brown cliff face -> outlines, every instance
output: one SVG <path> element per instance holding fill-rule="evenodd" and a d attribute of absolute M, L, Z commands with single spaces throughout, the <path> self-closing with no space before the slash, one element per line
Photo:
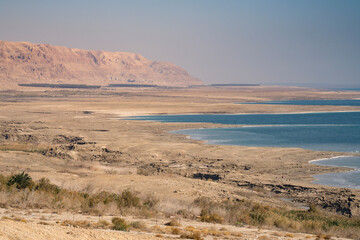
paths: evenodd
<path fill-rule="evenodd" d="M 75 49 L 45 44 L 35 44 L 24 42 L 12 42 L 0 41 L 0 89 L 11 88 L 16 88 L 19 83 L 23 84 L 34 83 L 69 84 L 108 85 L 109 84 L 149 84 L 165 86 L 184 86 L 202 84 L 201 80 L 195 78 L 190 75 L 183 69 L 171 63 L 148 60 L 139 54 L 122 52 L 117 52 L 95 51 Z"/>

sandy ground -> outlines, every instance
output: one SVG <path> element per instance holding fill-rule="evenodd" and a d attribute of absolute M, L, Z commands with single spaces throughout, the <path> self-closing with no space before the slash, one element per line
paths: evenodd
<path fill-rule="evenodd" d="M 62 226 L 46 225 L 42 225 L 34 223 L 28 223 L 5 220 L 0 220 L 0 239 L 5 240 L 25 239 L 32 240 L 46 240 L 50 239 L 67 240 L 75 240 L 79 239 L 90 240 L 138 240 L 166 239 L 170 239 L 163 237 L 156 237 L 143 234 L 138 234 L 124 233 L 115 231 L 86 229 L 67 227 Z"/>
<path fill-rule="evenodd" d="M 154 194 L 163 199 L 168 199 L 168 208 L 191 201 L 200 196 L 208 196 L 215 199 L 238 198 L 249 198 L 275 205 L 287 205 L 291 207 L 300 207 L 298 203 L 286 202 L 282 200 L 283 196 L 238 186 L 243 184 L 292 185 L 312 188 L 323 191 L 332 191 L 337 189 L 312 184 L 313 179 L 312 175 L 343 170 L 338 168 L 319 166 L 307 163 L 311 160 L 343 155 L 343 153 L 314 151 L 292 148 L 272 148 L 208 145 L 203 142 L 191 140 L 182 135 L 170 134 L 171 130 L 205 127 L 223 127 L 223 125 L 195 123 L 163 123 L 121 120 L 121 116 L 157 114 L 222 113 L 263 113 L 333 111 L 360 111 L 360 107 L 332 106 L 242 105 L 233 103 L 242 102 L 293 99 L 337 99 L 360 98 L 360 92 L 340 92 L 298 88 L 271 87 L 216 88 L 205 87 L 190 89 L 127 89 L 100 91 L 46 91 L 0 92 L 0 130 L 7 139 L 2 139 L 2 146 L 9 145 L 10 150 L 0 151 L 0 172 L 5 175 L 26 170 L 36 180 L 46 176 L 55 184 L 70 189 L 94 191 L 104 190 L 116 192 L 126 189 L 133 189 L 143 194 Z M 55 149 L 44 156 L 32 151 L 13 151 L 14 145 L 19 144 Z M 215 174 L 222 176 L 222 181 L 205 181 L 192 178 L 192 174 L 201 172 Z M 80 137 L 87 144 L 75 144 L 73 149 L 66 149 L 72 144 L 68 138 Z M 52 227 L 29 224 L 29 232 L 36 228 L 45 233 Z M 100 232 L 116 239 L 126 239 L 127 235 L 122 234 L 115 238 L 117 233 Z M 78 239 L 86 239 L 94 231 L 75 229 L 85 235 Z M 65 234 L 63 239 L 72 239 L 66 232 L 66 228 L 56 227 Z M 1 229 L 12 226 L 5 221 L 0 222 Z M 14 222 L 13 228 L 20 230 L 22 222 Z M 359 191 L 351 190 L 352 194 L 359 197 Z"/>
<path fill-rule="evenodd" d="M 132 229 L 128 232 L 122 232 L 106 229 L 85 229 L 68 226 L 64 226 L 57 222 L 73 219 L 80 220 L 85 220 L 91 222 L 99 221 L 97 216 L 87 216 L 76 214 L 64 213 L 58 214 L 48 213 L 41 210 L 32 212 L 32 213 L 16 210 L 11 210 L 7 209 L 4 214 L 4 209 L 0 209 L 1 214 L 15 216 L 12 218 L 0 220 L 0 239 L 4 240 L 25 239 L 29 240 L 68 239 L 114 239 L 119 240 L 126 239 L 130 240 L 145 239 L 179 239 L 179 235 L 171 233 L 170 227 L 165 226 L 166 220 L 162 219 L 138 219 L 129 217 L 124 219 L 128 221 L 140 221 L 144 223 L 149 230 Z M 222 224 L 204 223 L 186 220 L 182 220 L 181 223 L 177 228 L 182 230 L 190 228 L 196 229 L 203 232 L 211 232 L 216 233 L 213 235 L 209 234 L 203 238 L 206 240 L 223 239 L 237 239 L 242 240 L 249 239 L 291 239 L 295 240 L 306 239 L 316 239 L 317 235 L 297 233 L 275 230 L 270 230 L 252 227 L 238 227 Z M 103 216 L 100 220 L 111 221 L 111 216 Z M 331 237 L 335 240 L 344 238 Z M 20 220 L 17 216 L 24 216 Z"/>

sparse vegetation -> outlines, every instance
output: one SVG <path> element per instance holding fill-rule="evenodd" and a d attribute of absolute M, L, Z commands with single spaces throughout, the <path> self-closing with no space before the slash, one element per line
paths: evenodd
<path fill-rule="evenodd" d="M 214 202 L 207 198 L 198 198 L 193 203 L 202 208 L 201 209 L 200 220 L 206 222 L 219 222 L 221 218 L 224 222 L 236 225 L 240 225 L 266 226 L 272 228 L 274 227 L 286 231 L 292 231 L 316 234 L 335 235 L 351 238 L 356 237 L 360 231 L 360 218 L 355 217 L 351 218 L 325 212 L 310 206 L 310 210 L 288 210 L 284 208 L 280 208 L 272 207 L 250 201 L 232 201 L 228 200 L 220 202 Z"/>
<path fill-rule="evenodd" d="M 190 239 L 201 240 L 203 239 L 200 232 L 199 231 L 195 231 L 193 232 L 187 232 L 180 235 L 180 238 Z"/>
<path fill-rule="evenodd" d="M 90 222 L 85 220 L 79 221 L 74 221 L 66 220 L 62 222 L 61 225 L 66 226 L 78 227 L 85 228 L 91 228 L 92 226 Z"/>
<path fill-rule="evenodd" d="M 123 218 L 115 217 L 112 220 L 113 225 L 112 229 L 114 230 L 123 231 L 127 231 L 130 226 Z"/>
<path fill-rule="evenodd" d="M 160 200 L 153 196 L 139 197 L 139 194 L 128 189 L 118 194 L 103 191 L 95 194 L 64 189 L 52 184 L 46 177 L 34 182 L 28 173 L 23 172 L 9 176 L 0 175 L 0 206 L 3 207 L 52 209 L 52 211 L 62 210 L 100 215 L 105 214 L 130 214 L 145 217 L 150 213 L 160 215 L 162 210 L 155 208 Z M 327 213 L 310 206 L 309 210 L 288 210 L 284 208 L 272 207 L 246 200 L 240 201 L 234 201 L 230 200 L 215 202 L 207 198 L 202 197 L 195 200 L 192 205 L 192 209 L 200 209 L 200 214 L 189 210 L 186 215 L 190 218 L 197 219 L 204 222 L 225 223 L 241 226 L 249 225 L 261 227 L 275 228 L 288 231 L 317 234 L 319 239 L 327 239 L 331 235 L 351 238 L 355 238 L 360 233 L 360 218 L 353 218 Z M 160 228 L 151 228 L 155 232 L 162 234 L 167 232 L 173 234 L 180 235 L 184 238 L 199 239 L 207 235 L 220 236 L 228 234 L 225 228 L 219 231 L 204 229 L 199 230 L 188 226 L 183 229 L 177 228 L 181 225 L 176 217 L 166 224 L 169 229 L 166 231 Z M 141 222 L 127 223 L 123 218 L 113 217 L 112 224 L 105 221 L 100 221 L 93 224 L 85 221 L 71 221 L 63 222 L 64 225 L 68 225 L 87 228 L 102 228 L 126 231 L 130 228 L 146 230 L 151 229 Z M 178 211 L 185 206 L 178 206 L 178 209 L 173 208 L 173 215 L 180 214 L 184 211 Z"/>
<path fill-rule="evenodd" d="M 23 172 L 19 174 L 12 175 L 7 182 L 7 185 L 9 186 L 16 185 L 14 186 L 18 189 L 24 189 L 29 187 L 33 185 L 33 182 L 31 177 L 26 173 Z"/>
<path fill-rule="evenodd" d="M 130 225 L 131 228 L 143 230 L 147 230 L 148 228 L 147 224 L 145 222 L 139 221 L 134 221 L 136 222 L 131 222 Z"/>
<path fill-rule="evenodd" d="M 57 210 L 61 209 L 74 212 L 80 211 L 86 213 L 99 215 L 104 214 L 125 214 L 130 210 L 132 214 L 139 215 L 146 214 L 153 209 L 156 204 L 155 198 L 150 196 L 144 198 L 144 201 L 138 197 L 136 192 L 126 190 L 119 194 L 111 193 L 103 191 L 98 193 L 92 194 L 84 192 L 74 191 L 63 189 L 58 186 L 51 183 L 49 179 L 43 178 L 34 182 L 28 173 L 23 172 L 6 177 L 0 174 L 0 194 L 2 197 L 0 201 L 0 206 L 5 207 L 21 207 L 25 206 L 28 208 L 44 208 Z"/>
<path fill-rule="evenodd" d="M 104 229 L 109 227 L 110 223 L 105 220 L 100 220 L 95 224 L 95 228 L 102 228 Z"/>
<path fill-rule="evenodd" d="M 13 144 L 8 144 L 0 145 L 0 151 L 18 151 L 27 152 L 44 154 L 47 150 L 48 148 L 44 146 L 40 146 L 29 144 L 23 144 L 11 143 Z"/>
<path fill-rule="evenodd" d="M 211 209 L 202 209 L 201 212 L 200 216 L 200 220 L 204 222 L 217 223 L 221 223 L 223 222 L 223 218 L 216 213 L 213 213 Z"/>

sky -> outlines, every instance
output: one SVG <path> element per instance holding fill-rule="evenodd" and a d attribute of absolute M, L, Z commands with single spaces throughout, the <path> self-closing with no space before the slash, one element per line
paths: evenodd
<path fill-rule="evenodd" d="M 360 87 L 360 0 L 174 0 L 64 0 L 60 1 L 42 0 L 0 0 L 0 40 L 11 41 L 26 41 L 34 43 L 44 43 L 74 48 L 139 53 L 148 59 L 171 62 L 184 68 L 191 74 L 209 84 L 218 83 L 254 83 L 268 85 L 274 84 L 319 87 Z"/>

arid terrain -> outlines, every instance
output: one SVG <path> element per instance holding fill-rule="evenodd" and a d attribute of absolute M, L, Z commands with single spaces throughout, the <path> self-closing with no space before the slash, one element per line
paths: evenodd
<path fill-rule="evenodd" d="M 125 190 L 136 191 L 140 197 L 155 196 L 159 201 L 156 209 L 160 212 L 154 221 L 154 215 L 142 217 L 152 231 L 123 233 L 107 230 L 91 230 L 60 225 L 55 222 L 68 220 L 81 219 L 96 222 L 99 217 L 78 213 L 78 209 L 58 211 L 32 208 L 26 205 L 12 204 L 4 194 L 0 195 L 1 213 L 4 219 L 0 221 L 0 239 L 156 239 L 179 237 L 167 228 L 154 230 L 159 225 L 163 226 L 177 214 L 183 228 L 191 226 L 200 229 L 228 229 L 226 234 L 204 235 L 205 239 L 314 239 L 320 236 L 285 232 L 275 227 L 271 229 L 246 224 L 239 226 L 203 223 L 179 214 L 180 210 L 200 214 L 200 210 L 191 204 L 197 199 L 205 197 L 215 201 L 227 200 L 236 202 L 251 201 L 275 208 L 282 207 L 291 210 L 306 210 L 311 204 L 321 211 L 332 214 L 355 218 L 360 217 L 360 190 L 342 189 L 313 184 L 313 175 L 338 171 L 345 171 L 349 169 L 319 166 L 308 163 L 312 160 L 344 155 L 345 153 L 313 151 L 296 148 L 273 148 L 211 145 L 190 139 L 182 135 L 168 133 L 173 130 L 195 128 L 225 127 L 219 124 L 195 123 L 165 123 L 124 120 L 126 116 L 158 114 L 223 113 L 271 113 L 345 111 L 360 111 L 360 107 L 338 106 L 244 105 L 233 103 L 275 100 L 318 99 L 360 99 L 360 93 L 348 91 L 343 92 L 291 87 L 269 87 L 258 86 L 254 87 L 137 88 L 79 90 L 51 90 L 23 87 L 16 91 L 0 91 L 0 173 L 5 176 L 25 171 L 36 181 L 46 177 L 54 184 L 68 190 L 95 193 L 103 191 L 118 193 Z M 113 213 L 105 212 L 102 217 L 110 219 Z M 132 213 L 122 214 L 127 219 L 132 217 Z M 359 231 L 348 236 L 354 238 Z M 332 239 L 336 237 L 333 232 Z"/>
<path fill-rule="evenodd" d="M 190 75 L 182 68 L 171 63 L 149 60 L 139 54 L 123 52 L 109 52 L 97 50 L 83 50 L 45 44 L 37 44 L 25 42 L 14 42 L 0 41 L 0 89 L 14 89 L 18 88 L 18 84 L 48 83 L 57 84 L 75 84 L 98 85 L 104 86 L 108 84 L 145 84 L 165 86 L 185 86 L 197 84 L 203 84 L 200 80 Z"/>

